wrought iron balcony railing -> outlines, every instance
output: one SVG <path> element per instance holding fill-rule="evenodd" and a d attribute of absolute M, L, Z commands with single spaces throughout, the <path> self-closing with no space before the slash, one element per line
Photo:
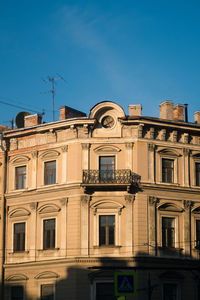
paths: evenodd
<path fill-rule="evenodd" d="M 134 183 L 138 183 L 140 180 L 140 176 L 134 173 L 127 169 L 123 169 L 119 170 L 83 170 L 83 184 L 110 184 L 115 184 L 130 185 Z"/>

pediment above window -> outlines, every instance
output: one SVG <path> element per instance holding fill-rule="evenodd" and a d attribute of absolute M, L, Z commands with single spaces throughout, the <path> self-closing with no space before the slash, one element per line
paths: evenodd
<path fill-rule="evenodd" d="M 167 203 L 160 205 L 158 208 L 159 210 L 164 211 L 179 212 L 183 212 L 183 209 L 182 208 L 171 203 Z"/>
<path fill-rule="evenodd" d="M 15 209 L 9 212 L 9 217 L 12 218 L 19 217 L 23 217 L 27 216 L 26 217 L 30 215 L 31 213 L 26 209 L 22 208 L 18 208 L 16 209 Z"/>
<path fill-rule="evenodd" d="M 166 148 L 158 151 L 159 154 L 164 156 L 165 155 L 171 157 L 176 157 L 181 156 L 181 154 L 177 152 L 177 151 L 173 149 Z"/>
<path fill-rule="evenodd" d="M 200 206 L 195 207 L 192 211 L 192 213 L 196 214 L 200 214 Z"/>
<path fill-rule="evenodd" d="M 117 202 L 108 200 L 104 200 L 97 202 L 92 205 L 91 208 L 98 209 L 122 209 L 124 206 L 121 204 Z"/>
<path fill-rule="evenodd" d="M 200 153 L 195 151 L 196 152 L 192 152 L 192 157 L 198 159 L 200 159 Z"/>
<path fill-rule="evenodd" d="M 37 210 L 39 210 L 39 214 L 53 213 L 58 212 L 61 210 L 60 207 L 59 207 L 56 205 L 45 205 L 41 207 Z"/>
<path fill-rule="evenodd" d="M 25 164 L 31 159 L 27 156 L 21 155 L 23 156 L 19 155 L 21 156 L 16 156 L 12 158 L 11 158 L 10 162 L 13 164 Z"/>
<path fill-rule="evenodd" d="M 22 274 L 16 274 L 15 275 L 11 275 L 5 279 L 7 280 L 5 281 L 24 281 L 29 279 L 26 275 Z"/>
<path fill-rule="evenodd" d="M 95 152 L 108 153 L 116 153 L 121 151 L 122 150 L 118 148 L 118 147 L 110 145 L 105 145 L 107 146 L 100 146 L 94 149 Z"/>
<path fill-rule="evenodd" d="M 40 155 L 41 160 L 42 159 L 43 160 L 56 159 L 60 154 L 58 151 L 54 150 L 49 150 L 44 152 Z"/>
<path fill-rule="evenodd" d="M 46 272 L 42 272 L 35 276 L 35 279 L 55 279 L 60 277 L 57 273 L 49 271 L 44 271 Z"/>

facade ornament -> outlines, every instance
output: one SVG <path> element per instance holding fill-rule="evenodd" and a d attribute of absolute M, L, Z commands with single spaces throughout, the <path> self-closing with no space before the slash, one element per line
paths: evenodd
<path fill-rule="evenodd" d="M 30 209 L 32 210 L 36 210 L 38 206 L 38 202 L 33 202 L 31 203 L 30 204 Z"/>
<path fill-rule="evenodd" d="M 184 143 L 186 143 L 187 144 L 189 140 L 189 134 L 188 133 L 184 133 Z"/>
<path fill-rule="evenodd" d="M 186 148 L 183 148 L 183 154 L 186 156 L 190 154 L 190 149 Z"/>
<path fill-rule="evenodd" d="M 125 207 L 120 207 L 118 210 L 118 215 L 121 215 L 122 211 L 122 209 Z"/>
<path fill-rule="evenodd" d="M 90 196 L 88 195 L 82 195 L 81 198 L 81 202 L 84 204 L 89 204 L 90 200 Z"/>
<path fill-rule="evenodd" d="M 11 149 L 13 150 L 17 150 L 18 148 L 18 142 L 17 138 L 12 138 L 10 141 Z"/>
<path fill-rule="evenodd" d="M 90 148 L 90 144 L 88 143 L 84 143 L 82 144 L 81 145 L 83 150 L 88 150 Z"/>
<path fill-rule="evenodd" d="M 150 151 L 154 151 L 155 147 L 155 145 L 151 143 L 149 144 L 148 145 L 148 150 Z"/>
<path fill-rule="evenodd" d="M 138 126 L 138 138 L 142 138 L 143 136 L 143 126 L 145 125 L 141 124 Z"/>
<path fill-rule="evenodd" d="M 175 129 L 172 134 L 172 140 L 173 142 L 177 142 L 177 139 L 178 133 Z"/>
<path fill-rule="evenodd" d="M 161 140 L 164 141 L 166 140 L 166 129 L 162 129 L 161 132 Z"/>
<path fill-rule="evenodd" d="M 60 202 L 62 206 L 67 206 L 68 200 L 68 198 L 63 198 L 59 200 L 61 201 Z"/>
<path fill-rule="evenodd" d="M 38 151 L 36 150 L 31 152 L 32 158 L 37 158 L 38 155 Z"/>
<path fill-rule="evenodd" d="M 125 195 L 125 201 L 130 204 L 133 203 L 135 199 L 135 195 Z"/>
<path fill-rule="evenodd" d="M 68 145 L 63 146 L 61 148 L 62 152 L 67 152 L 68 150 Z"/>
<path fill-rule="evenodd" d="M 150 139 L 154 139 L 155 134 L 155 130 L 154 127 L 151 127 L 150 130 Z"/>
<path fill-rule="evenodd" d="M 189 200 L 183 200 L 184 209 L 186 210 L 190 210 L 192 208 L 193 204 L 193 202 Z"/>
<path fill-rule="evenodd" d="M 153 205 L 159 203 L 159 199 L 156 197 L 152 196 L 148 196 L 148 200 L 150 205 Z"/>
<path fill-rule="evenodd" d="M 125 143 L 126 150 L 127 149 L 132 149 L 134 144 L 135 143 L 129 142 Z"/>

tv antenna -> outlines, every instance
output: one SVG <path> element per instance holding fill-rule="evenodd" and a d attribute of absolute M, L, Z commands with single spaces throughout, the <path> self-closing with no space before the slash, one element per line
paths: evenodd
<path fill-rule="evenodd" d="M 47 76 L 47 79 L 43 79 L 44 82 L 50 82 L 52 85 L 52 89 L 49 91 L 52 95 L 53 112 L 53 121 L 55 121 L 55 110 L 54 106 L 55 90 L 55 81 L 59 80 L 63 80 L 66 84 L 67 83 L 63 77 L 58 74 L 60 76 L 58 77 L 53 77 Z"/>

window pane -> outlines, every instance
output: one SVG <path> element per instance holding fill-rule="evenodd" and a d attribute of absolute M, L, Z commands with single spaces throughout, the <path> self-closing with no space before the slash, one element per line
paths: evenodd
<path fill-rule="evenodd" d="M 99 158 L 99 163 L 100 179 L 103 180 L 113 180 L 114 178 L 115 161 L 115 157 L 111 156 L 103 156 Z"/>
<path fill-rule="evenodd" d="M 162 159 L 162 182 L 173 183 L 174 179 L 173 180 L 174 166 L 174 161 L 169 159 Z"/>
<path fill-rule="evenodd" d="M 162 220 L 162 246 L 165 247 L 175 247 L 175 220 L 176 219 L 172 218 L 163 217 Z"/>
<path fill-rule="evenodd" d="M 114 245 L 115 239 L 115 216 L 113 215 L 102 215 L 104 216 L 99 216 L 99 245 Z"/>
<path fill-rule="evenodd" d="M 21 166 L 23 167 L 16 167 L 15 170 L 15 188 L 18 189 L 24 189 L 26 186 L 26 166 Z"/>
<path fill-rule="evenodd" d="M 55 248 L 55 219 L 48 219 L 43 221 L 43 248 L 46 249 L 50 249 Z"/>
<path fill-rule="evenodd" d="M 200 186 L 200 163 L 196 163 L 195 165 L 196 171 L 196 185 L 199 186 Z"/>
<path fill-rule="evenodd" d="M 18 223 L 14 224 L 14 251 L 24 251 L 25 249 L 25 223 Z"/>
<path fill-rule="evenodd" d="M 96 283 L 96 300 L 114 300 L 117 298 L 114 295 L 114 283 L 109 283 L 103 282 L 105 283 Z"/>
<path fill-rule="evenodd" d="M 23 286 L 14 286 L 12 287 L 11 288 L 11 300 L 23 300 Z"/>
<path fill-rule="evenodd" d="M 46 285 L 42 285 L 41 288 L 41 300 L 54 300 L 54 286 L 52 284 L 48 284 Z"/>
<path fill-rule="evenodd" d="M 49 161 L 51 162 L 46 162 L 44 166 L 44 184 L 46 185 L 51 184 L 55 184 L 56 182 L 56 161 Z"/>

